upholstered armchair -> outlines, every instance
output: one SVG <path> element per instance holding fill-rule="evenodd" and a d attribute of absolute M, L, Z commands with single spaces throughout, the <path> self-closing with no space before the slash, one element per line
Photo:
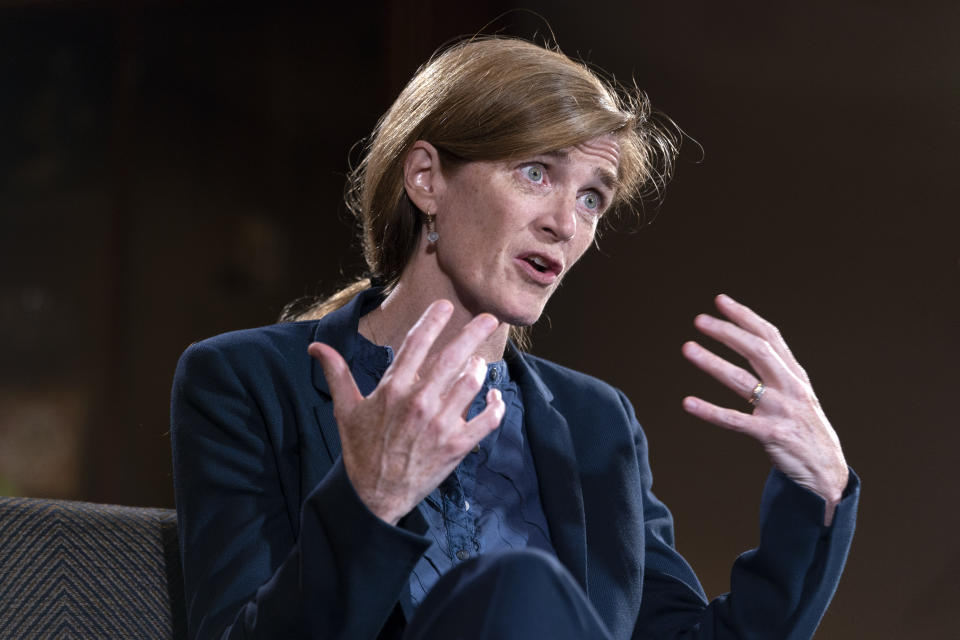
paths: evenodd
<path fill-rule="evenodd" d="M 37 499 L 0 497 L 0 638 L 186 638 L 181 566 L 178 549 L 176 512 L 172 510 Z"/>

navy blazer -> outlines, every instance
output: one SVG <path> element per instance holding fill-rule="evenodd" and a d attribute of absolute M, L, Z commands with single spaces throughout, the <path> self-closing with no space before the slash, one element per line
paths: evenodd
<path fill-rule="evenodd" d="M 356 495 L 343 468 L 332 400 L 320 365 L 307 354 L 307 344 L 317 340 L 335 347 L 349 363 L 359 318 L 378 302 L 378 291 L 367 291 L 322 320 L 282 324 L 225 334 L 191 345 L 181 358 L 174 380 L 171 411 L 174 476 L 190 634 L 194 637 L 302 637 L 367 639 L 394 636 L 402 623 L 398 602 L 406 596 L 410 572 L 429 544 L 425 523 L 416 509 L 395 528 L 373 515 Z M 853 535 L 859 484 L 854 473 L 830 527 L 823 527 L 825 501 L 774 470 L 761 498 L 761 545 L 737 558 L 731 576 L 731 592 L 708 603 L 693 571 L 674 548 L 671 512 L 652 494 L 646 439 L 624 394 L 601 381 L 511 348 L 506 356 L 523 398 L 527 430 L 551 537 L 559 559 L 582 587 L 614 638 L 808 638 L 813 634 L 836 588 Z"/>

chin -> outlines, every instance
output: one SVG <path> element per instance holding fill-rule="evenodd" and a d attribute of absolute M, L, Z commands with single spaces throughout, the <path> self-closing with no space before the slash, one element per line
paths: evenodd
<path fill-rule="evenodd" d="M 539 315 L 532 318 L 528 316 L 507 316 L 499 317 L 500 321 L 515 327 L 529 327 L 536 323 L 539 319 Z"/>
<path fill-rule="evenodd" d="M 540 319 L 547 300 L 539 299 L 525 304 L 502 305 L 499 309 L 499 313 L 491 311 L 500 321 L 514 326 L 523 327 L 530 326 L 536 323 Z"/>
<path fill-rule="evenodd" d="M 465 288 L 457 292 L 459 297 L 474 316 L 483 312 L 492 314 L 502 323 L 520 327 L 533 325 L 539 320 L 548 301 L 554 291 L 539 289 L 534 292 L 528 290 L 514 289 L 508 286 L 499 287 L 498 295 L 489 295 L 490 291 L 489 287 L 484 291 L 479 287 L 475 287 L 474 292 L 479 289 L 484 292 L 479 295 L 472 294 Z"/>

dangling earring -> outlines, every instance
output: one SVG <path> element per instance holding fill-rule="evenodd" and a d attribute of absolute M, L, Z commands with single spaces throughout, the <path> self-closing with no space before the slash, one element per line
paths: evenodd
<path fill-rule="evenodd" d="M 430 244 L 436 244 L 439 236 L 435 229 L 435 214 L 427 213 L 426 216 L 427 235 L 427 239 Z"/>

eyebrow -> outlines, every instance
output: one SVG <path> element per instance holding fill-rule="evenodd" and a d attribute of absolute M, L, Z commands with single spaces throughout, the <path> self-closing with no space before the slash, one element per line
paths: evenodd
<path fill-rule="evenodd" d="M 613 192 L 616 192 L 619 188 L 620 183 L 618 178 L 610 172 L 600 168 L 596 168 L 594 172 L 595 177 L 603 183 L 607 188 Z"/>
<path fill-rule="evenodd" d="M 619 179 L 612 173 L 604 169 L 597 167 L 594 171 L 594 176 L 608 189 L 615 193 L 618 189 L 620 185 Z M 559 149 L 546 152 L 540 155 L 557 159 L 561 162 L 565 162 L 569 160 L 569 152 L 564 149 Z"/>

